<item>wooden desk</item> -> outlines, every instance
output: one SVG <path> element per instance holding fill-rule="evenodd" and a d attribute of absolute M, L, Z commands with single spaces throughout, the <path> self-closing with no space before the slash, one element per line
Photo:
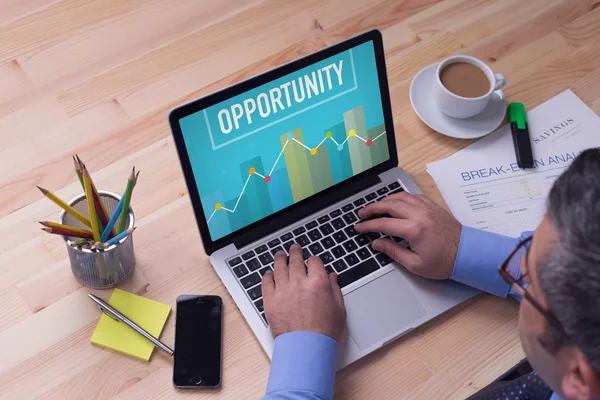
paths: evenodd
<path fill-rule="evenodd" d="M 264 392 L 270 363 L 214 272 L 202 249 L 167 121 L 170 108 L 371 28 L 379 28 L 384 34 L 400 162 L 427 194 L 443 205 L 443 199 L 425 171 L 425 163 L 445 157 L 470 143 L 437 135 L 420 122 L 410 106 L 408 92 L 411 77 L 424 66 L 459 52 L 479 57 L 508 78 L 507 99 L 522 101 L 529 109 L 570 87 L 596 112 L 600 112 L 600 5 L 599 0 L 446 0 L 331 0 L 326 2 L 289 0 L 4 0 L 0 6 L 0 363 L 0 398 L 84 399 L 99 398 L 259 398 Z M 73 279 L 62 240 L 39 231 L 36 221 L 57 218 L 58 210 L 35 189 L 36 183 L 67 199 L 81 191 L 72 169 L 71 154 L 78 153 L 91 169 L 98 187 L 120 193 L 132 164 L 142 171 L 133 199 L 139 228 L 134 235 L 138 266 L 123 288 L 175 306 L 176 296 L 183 293 L 215 293 L 225 300 L 223 389 L 215 391 L 177 392 L 171 385 L 171 360 L 157 351 L 148 364 L 90 345 L 89 340 L 100 314 L 86 296 L 89 290 Z M 482 294 L 473 300 L 338 373 L 336 393 L 338 399 L 462 399 L 484 386 L 523 358 L 517 334 L 517 304 Z M 172 345 L 174 326 L 171 317 L 161 338 Z M 111 293 L 92 291 L 106 298 Z"/>

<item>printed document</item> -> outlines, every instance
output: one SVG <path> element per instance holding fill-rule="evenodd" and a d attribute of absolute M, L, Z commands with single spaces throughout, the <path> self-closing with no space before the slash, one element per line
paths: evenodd
<path fill-rule="evenodd" d="M 515 237 L 526 231 L 534 231 L 545 213 L 547 195 L 554 181 L 566 169 L 579 153 L 588 148 L 600 147 L 600 118 L 571 91 L 567 90 L 527 113 L 527 119 L 533 151 L 535 168 L 522 170 L 517 165 L 510 125 L 506 125 L 448 158 L 427 165 L 427 170 L 436 183 L 455 217 L 464 225 Z"/>

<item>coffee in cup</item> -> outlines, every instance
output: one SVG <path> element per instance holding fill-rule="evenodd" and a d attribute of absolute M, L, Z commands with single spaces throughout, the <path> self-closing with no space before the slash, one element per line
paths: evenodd
<path fill-rule="evenodd" d="M 468 118 L 478 114 L 484 110 L 494 92 L 501 89 L 506 83 L 505 77 L 500 74 L 494 74 L 486 64 L 475 58 L 468 56 L 452 56 L 441 62 L 438 67 L 433 89 L 434 98 L 441 111 L 454 118 Z"/>
<path fill-rule="evenodd" d="M 446 65 L 440 72 L 440 79 L 442 84 L 451 92 L 461 97 L 474 98 L 484 96 L 489 90 L 491 85 L 484 71 L 472 64 L 467 62 L 456 62 Z"/>

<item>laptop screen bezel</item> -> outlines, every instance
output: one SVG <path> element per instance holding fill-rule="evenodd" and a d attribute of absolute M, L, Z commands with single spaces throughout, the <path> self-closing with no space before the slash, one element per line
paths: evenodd
<path fill-rule="evenodd" d="M 286 226 L 301 218 L 339 201 L 355 192 L 360 188 L 365 188 L 379 181 L 378 174 L 398 165 L 393 119 L 386 69 L 382 36 L 379 30 L 372 30 L 364 33 L 261 74 L 173 109 L 169 115 L 169 121 L 195 216 L 205 251 L 209 255 L 221 248 L 233 243 L 239 248 Z M 210 233 L 181 129 L 180 120 L 185 117 L 289 74 L 369 41 L 373 42 L 389 153 L 390 158 L 384 162 L 332 186 L 301 201 L 291 205 L 247 226 L 216 240 L 212 240 Z"/>

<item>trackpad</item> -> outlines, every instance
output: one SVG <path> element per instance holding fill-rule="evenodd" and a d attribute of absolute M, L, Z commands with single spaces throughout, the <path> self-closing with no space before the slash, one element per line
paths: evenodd
<path fill-rule="evenodd" d="M 411 324 L 425 315 L 426 311 L 398 271 L 393 270 L 344 296 L 347 313 L 347 325 L 349 333 L 361 350 L 367 348 L 408 328 Z"/>

